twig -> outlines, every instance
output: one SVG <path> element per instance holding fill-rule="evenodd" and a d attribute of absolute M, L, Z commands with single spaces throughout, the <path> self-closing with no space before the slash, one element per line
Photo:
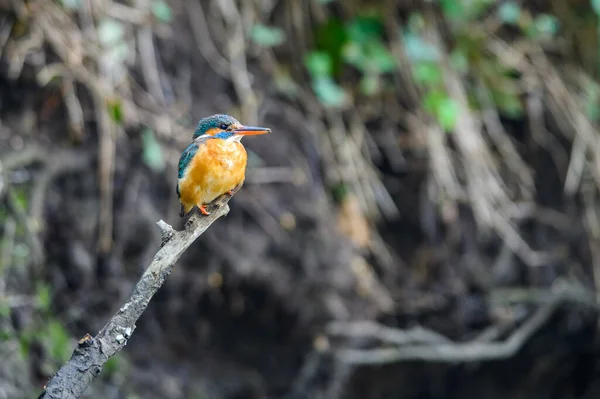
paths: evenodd
<path fill-rule="evenodd" d="M 560 301 L 561 303 L 575 305 L 592 309 L 600 313 L 600 303 L 595 293 L 590 291 L 576 283 L 563 281 L 561 285 L 556 283 L 557 287 L 551 290 L 547 289 L 530 287 L 524 288 L 509 288 L 503 289 L 499 288 L 494 290 L 489 294 L 488 299 L 490 303 L 495 306 L 503 306 L 518 303 L 547 304 L 556 301 Z"/>
<path fill-rule="evenodd" d="M 136 327 L 136 322 L 145 310 L 151 299 L 160 288 L 185 250 L 219 218 L 228 214 L 230 208 L 227 204 L 229 196 L 223 196 L 214 202 L 217 206 L 209 215 L 205 217 L 195 213 L 186 224 L 186 228 L 181 231 L 176 231 L 169 225 L 162 220 L 157 223 L 161 231 L 162 242 L 161 247 L 154 257 L 153 261 L 137 283 L 129 299 L 113 316 L 94 338 L 87 333 L 79 342 L 71 358 L 49 381 L 38 399 L 50 399 L 54 398 L 69 399 L 79 398 L 99 373 L 108 359 L 124 348 L 128 340 L 132 335 Z"/>
<path fill-rule="evenodd" d="M 474 341 L 467 343 L 452 343 L 400 346 L 393 348 L 382 348 L 369 350 L 351 349 L 341 349 L 336 353 L 344 363 L 354 366 L 365 365 L 379 365 L 414 360 L 444 362 L 466 362 L 505 359 L 514 355 L 523 345 L 552 315 L 561 302 L 561 297 L 538 310 L 533 316 L 511 335 L 507 341 L 490 343 Z"/>
<path fill-rule="evenodd" d="M 600 312 L 600 306 L 595 295 L 582 287 L 567 282 L 553 290 L 525 289 L 515 289 L 499 290 L 491 295 L 490 301 L 495 305 L 519 302 L 537 303 L 542 306 L 504 342 L 489 342 L 490 339 L 498 336 L 499 332 L 493 332 L 487 336 L 481 336 L 469 342 L 463 343 L 455 343 L 432 331 L 425 329 L 402 331 L 370 322 L 330 324 L 328 334 L 353 338 L 370 338 L 377 339 L 385 344 L 395 344 L 394 348 L 358 349 L 340 349 L 336 351 L 338 358 L 347 365 L 355 366 L 366 365 L 378 365 L 415 360 L 452 363 L 457 362 L 468 362 L 505 359 L 511 357 L 521 349 L 527 340 L 543 326 L 560 306 L 576 305 Z M 511 326 L 499 326 L 501 331 Z"/>
<path fill-rule="evenodd" d="M 70 134 L 73 139 L 77 142 L 81 142 L 84 137 L 84 113 L 79 99 L 76 93 L 75 86 L 72 78 L 65 78 L 62 83 L 62 90 L 64 98 L 64 103 L 68 114 Z"/>
<path fill-rule="evenodd" d="M 229 68 L 229 63 L 218 50 L 211 38 L 206 18 L 200 2 L 185 2 L 186 9 L 190 22 L 190 27 L 197 44 L 199 51 L 212 69 L 218 74 L 226 79 L 231 79 Z"/>
<path fill-rule="evenodd" d="M 146 26 L 139 29 L 137 34 L 139 54 L 142 60 L 141 65 L 142 72 L 147 90 L 160 105 L 161 107 L 165 108 L 167 103 L 164 96 L 159 73 L 157 68 L 156 57 L 156 53 L 154 44 L 152 31 L 150 27 Z"/>
<path fill-rule="evenodd" d="M 375 338 L 383 343 L 387 344 L 404 345 L 414 343 L 445 344 L 453 342 L 444 336 L 431 330 L 420 327 L 414 327 L 406 331 L 382 325 L 371 321 L 366 320 L 348 323 L 346 322 L 332 322 L 327 327 L 327 333 L 330 335 L 341 336 L 351 338 Z"/>
<path fill-rule="evenodd" d="M 99 253 L 107 254 L 112 246 L 113 226 L 113 179 L 115 164 L 116 140 L 116 128 L 111 121 L 103 98 L 96 93 L 95 98 L 96 117 L 98 125 L 99 133 L 98 166 L 98 182 L 100 193 L 100 215 L 99 224 L 100 224 L 98 245 Z"/>

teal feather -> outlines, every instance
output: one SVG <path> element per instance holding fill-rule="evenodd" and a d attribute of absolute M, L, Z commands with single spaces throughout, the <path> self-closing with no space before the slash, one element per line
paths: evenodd
<path fill-rule="evenodd" d="M 229 126 L 233 124 L 240 124 L 235 118 L 225 114 L 217 114 L 201 119 L 199 122 L 194 133 L 193 138 L 194 139 L 204 134 L 211 129 L 221 128 L 221 125 Z"/>
<path fill-rule="evenodd" d="M 194 156 L 198 152 L 199 147 L 197 143 L 191 143 L 183 152 L 180 158 L 178 166 L 178 178 L 182 178 L 184 175 L 187 168 Z"/>

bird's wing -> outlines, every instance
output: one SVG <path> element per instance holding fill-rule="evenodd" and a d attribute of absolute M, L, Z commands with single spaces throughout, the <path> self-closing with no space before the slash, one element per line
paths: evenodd
<path fill-rule="evenodd" d="M 193 142 L 184 150 L 180 158 L 178 166 L 178 179 L 181 179 L 184 175 L 187 167 L 196 153 L 197 153 L 199 147 L 197 143 Z M 179 182 L 176 187 L 176 191 L 178 198 L 180 197 Z"/>
<path fill-rule="evenodd" d="M 183 152 L 180 158 L 178 166 L 178 178 L 182 178 L 184 175 L 187 167 L 196 153 L 197 153 L 199 147 L 197 143 L 193 142 Z"/>

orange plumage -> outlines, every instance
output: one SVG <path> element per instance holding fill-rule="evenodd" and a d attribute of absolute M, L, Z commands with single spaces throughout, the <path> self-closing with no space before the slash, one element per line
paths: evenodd
<path fill-rule="evenodd" d="M 180 214 L 182 217 L 189 213 L 196 205 L 205 216 L 209 214 L 205 207 L 219 197 L 227 192 L 230 196 L 244 183 L 247 160 L 247 154 L 245 148 L 240 142 L 243 136 L 269 133 L 270 129 L 259 127 L 244 126 L 228 115 L 215 115 L 201 120 L 194 134 L 194 140 L 181 155 L 179 163 L 177 193 L 181 206 Z"/>
<path fill-rule="evenodd" d="M 245 178 L 245 172 L 247 161 L 247 152 L 241 143 L 217 139 L 210 139 L 199 146 L 184 174 L 179 180 L 180 201 L 185 213 L 189 213 L 195 205 L 199 207 L 210 203 L 223 194 L 242 184 Z"/>

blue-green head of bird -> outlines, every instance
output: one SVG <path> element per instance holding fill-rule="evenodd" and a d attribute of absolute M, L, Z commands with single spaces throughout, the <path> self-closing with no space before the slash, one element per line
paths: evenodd
<path fill-rule="evenodd" d="M 240 141 L 244 135 L 253 135 L 270 133 L 270 129 L 262 127 L 250 126 L 243 125 L 236 119 L 231 116 L 224 114 L 217 114 L 201 119 L 198 124 L 194 133 L 193 138 L 195 140 L 199 138 L 211 138 L 235 141 Z"/>

